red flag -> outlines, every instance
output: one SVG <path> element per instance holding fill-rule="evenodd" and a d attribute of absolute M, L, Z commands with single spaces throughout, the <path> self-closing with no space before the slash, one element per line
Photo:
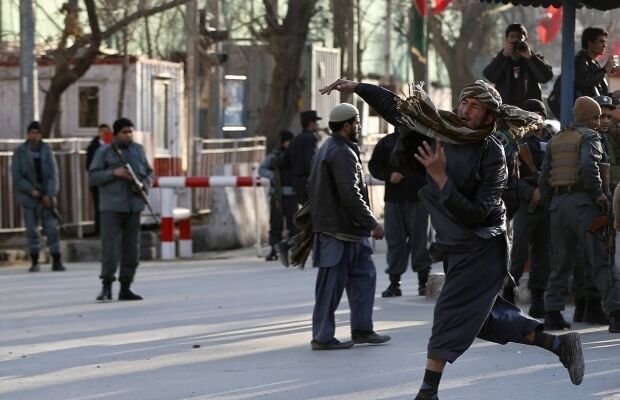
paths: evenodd
<path fill-rule="evenodd" d="M 433 13 L 438 14 L 442 12 L 448 7 L 452 0 L 435 0 L 435 4 L 433 8 Z"/>
<path fill-rule="evenodd" d="M 537 27 L 537 31 L 539 36 L 540 42 L 543 44 L 547 44 L 551 42 L 555 39 L 559 32 L 561 28 L 562 22 L 562 8 L 547 7 L 549 8 L 545 9 L 543 17 Z"/>
<path fill-rule="evenodd" d="M 425 0 L 415 0 L 415 3 L 418 11 L 421 16 L 424 17 L 427 15 L 427 1 Z"/>

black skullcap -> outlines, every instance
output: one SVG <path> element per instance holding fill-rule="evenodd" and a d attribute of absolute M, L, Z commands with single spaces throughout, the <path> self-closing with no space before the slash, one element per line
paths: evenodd
<path fill-rule="evenodd" d="M 294 135 L 293 134 L 291 131 L 287 130 L 281 130 L 280 133 L 280 142 L 281 144 L 287 141 L 292 139 Z"/>
<path fill-rule="evenodd" d="M 39 122 L 37 121 L 32 121 L 27 127 L 27 131 L 34 130 L 41 130 L 41 126 Z"/>
<path fill-rule="evenodd" d="M 116 135 L 124 128 L 129 127 L 134 127 L 134 125 L 130 119 L 123 117 L 118 119 L 113 123 L 113 134 Z"/>

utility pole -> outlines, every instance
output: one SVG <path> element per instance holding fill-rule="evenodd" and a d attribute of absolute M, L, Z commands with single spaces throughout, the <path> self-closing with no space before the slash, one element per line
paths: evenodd
<path fill-rule="evenodd" d="M 392 0 L 386 0 L 386 14 L 385 37 L 384 53 L 383 62 L 383 76 L 384 84 L 392 84 L 391 74 L 391 70 L 390 66 L 391 62 L 391 46 L 392 24 Z"/>
<path fill-rule="evenodd" d="M 219 138 L 223 137 L 222 126 L 222 103 L 223 83 L 224 79 L 223 68 L 218 60 L 212 68 L 209 78 L 209 102 L 207 118 L 208 133 L 208 137 L 213 138 Z M 206 28 L 219 31 L 221 26 L 220 23 L 220 8 L 219 4 L 220 0 L 208 0 L 207 12 L 213 15 L 212 25 Z M 222 44 L 219 40 L 214 43 L 215 49 L 215 56 L 222 53 Z"/>
<path fill-rule="evenodd" d="M 198 130 L 198 94 L 199 86 L 197 78 L 197 51 L 198 21 L 197 0 L 191 0 L 187 3 L 186 22 L 187 37 L 186 42 L 186 78 L 187 118 L 187 149 L 188 169 L 194 165 L 194 138 L 200 137 Z"/>
<path fill-rule="evenodd" d="M 34 12 L 31 0 L 20 0 L 20 110 L 21 134 L 25 133 L 28 125 L 31 121 L 37 119 L 36 116 L 38 112 L 37 69 L 36 62 L 34 34 L 35 30 Z"/>

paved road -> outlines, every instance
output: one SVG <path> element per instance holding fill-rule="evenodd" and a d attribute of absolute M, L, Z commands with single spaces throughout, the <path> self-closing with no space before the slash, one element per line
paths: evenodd
<path fill-rule="evenodd" d="M 417 283 L 409 271 L 404 277 L 404 297 L 389 299 L 376 298 L 375 318 L 376 329 L 393 337 L 384 347 L 357 346 L 350 350 L 334 352 L 312 352 L 309 347 L 315 271 L 286 269 L 276 263 L 267 263 L 251 255 L 251 251 L 232 253 L 222 253 L 221 258 L 168 263 L 151 261 L 140 266 L 135 291 L 145 296 L 145 301 L 96 304 L 98 265 L 91 263 L 69 264 L 67 273 L 51 273 L 46 265 L 40 273 L 28 274 L 25 266 L 0 268 L 0 400 L 52 400 L 123 399 L 144 400 L 211 399 L 230 400 L 253 399 L 293 400 L 302 399 L 412 399 L 424 373 L 425 349 L 431 326 L 433 302 L 415 295 Z M 576 329 L 582 332 L 588 370 L 582 386 L 574 387 L 555 356 L 535 347 L 515 345 L 500 346 L 480 341 L 445 372 L 440 392 L 441 399 L 620 399 L 620 335 L 609 335 L 605 328 L 577 324 Z M 349 311 L 345 298 L 338 313 L 338 337 L 347 339 Z M 376 254 L 379 275 L 377 294 L 386 286 L 384 254 Z"/>

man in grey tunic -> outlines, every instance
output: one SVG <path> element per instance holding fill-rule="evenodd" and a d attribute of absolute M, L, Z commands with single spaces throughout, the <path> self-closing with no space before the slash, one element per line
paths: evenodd
<path fill-rule="evenodd" d="M 32 121 L 27 128 L 27 141 L 16 148 L 12 159 L 11 170 L 13 184 L 16 190 L 16 199 L 21 208 L 27 234 L 28 248 L 32 264 L 29 271 L 36 272 L 40 270 L 39 261 L 39 235 L 37 229 L 40 220 L 47 239 L 47 244 L 53 260 L 52 271 L 66 271 L 61 259 L 58 229 L 58 220 L 54 213 L 56 198 L 59 190 L 58 169 L 54 156 L 49 145 L 41 140 L 40 122 Z"/>
<path fill-rule="evenodd" d="M 313 350 L 326 350 L 347 349 L 356 344 L 380 344 L 388 341 L 391 337 L 374 333 L 372 315 L 376 282 L 376 269 L 371 257 L 372 251 L 368 238 L 369 234 L 376 239 L 382 239 L 384 235 L 383 227 L 375 218 L 368 206 L 369 202 L 357 141 L 360 123 L 358 110 L 351 104 L 341 103 L 330 111 L 329 126 L 334 133 L 320 148 L 313 159 L 308 185 L 311 220 L 313 228 L 313 265 L 318 268 L 315 291 L 315 305 L 313 313 L 313 338 L 310 345 Z M 349 299 L 352 341 L 340 341 L 335 338 L 335 313 L 345 288 Z"/>
<path fill-rule="evenodd" d="M 153 171 L 147 160 L 142 146 L 132 141 L 133 124 L 128 118 L 121 118 L 113 123 L 114 140 L 111 144 L 102 146 L 96 153 L 89 171 L 90 186 L 99 186 L 100 200 L 102 254 L 102 262 L 100 278 L 102 282 L 102 291 L 97 297 L 98 301 L 112 300 L 112 284 L 120 261 L 119 281 L 121 285 L 118 300 L 139 300 L 143 298 L 130 290 L 138 265 L 140 230 L 140 214 L 146 205 L 138 193 L 130 173 L 125 166 L 125 162 L 129 164 L 144 187 L 149 188 L 151 184 Z M 122 158 L 118 153 L 122 152 Z"/>
<path fill-rule="evenodd" d="M 602 229 L 593 232 L 587 228 L 598 217 L 606 213 L 609 200 L 603 189 L 599 165 L 604 154 L 599 135 L 593 129 L 598 126 L 601 113 L 601 109 L 598 103 L 590 97 L 584 96 L 576 100 L 573 108 L 574 120 L 572 127 L 561 132 L 552 139 L 541 168 L 539 184 L 543 198 L 551 199 L 550 211 L 551 221 L 552 262 L 545 299 L 546 318 L 545 325 L 551 325 L 553 329 L 562 329 L 571 325 L 563 319 L 561 312 L 565 306 L 565 295 L 568 291 L 576 260 L 583 260 L 583 268 L 584 296 L 587 302 L 600 301 L 598 294 L 602 294 L 604 309 L 610 314 L 609 329 L 610 333 L 620 333 L 620 275 L 616 265 L 610 265 Z M 577 250 L 582 246 L 586 256 L 580 258 Z"/>
<path fill-rule="evenodd" d="M 333 90 L 357 93 L 386 120 L 394 125 L 403 125 L 412 130 L 437 139 L 434 147 L 426 141 L 417 150 L 415 157 L 427 169 L 428 183 L 418 193 L 426 205 L 436 232 L 435 242 L 431 247 L 431 257 L 443 261 L 446 274 L 445 282 L 435 307 L 432 333 L 428 346 L 426 372 L 416 400 L 438 399 L 438 388 L 446 362 L 453 362 L 470 347 L 476 337 L 502 344 L 510 342 L 535 345 L 555 353 L 566 368 L 573 384 L 580 384 L 583 378 L 584 368 L 579 334 L 575 333 L 557 336 L 544 333 L 542 324 L 521 312 L 519 308 L 498 296 L 507 272 L 508 254 L 506 234 L 506 211 L 501 196 L 507 181 L 506 161 L 502 146 L 494 136 L 496 118 L 501 118 L 515 136 L 541 124 L 540 116 L 509 106 L 502 105 L 500 94 L 483 80 L 463 87 L 457 114 L 437 109 L 421 87 L 416 87 L 411 96 L 405 100 L 400 99 L 393 93 L 378 86 L 339 79 L 320 91 L 326 95 Z M 405 149 L 412 153 L 416 149 Z"/>

